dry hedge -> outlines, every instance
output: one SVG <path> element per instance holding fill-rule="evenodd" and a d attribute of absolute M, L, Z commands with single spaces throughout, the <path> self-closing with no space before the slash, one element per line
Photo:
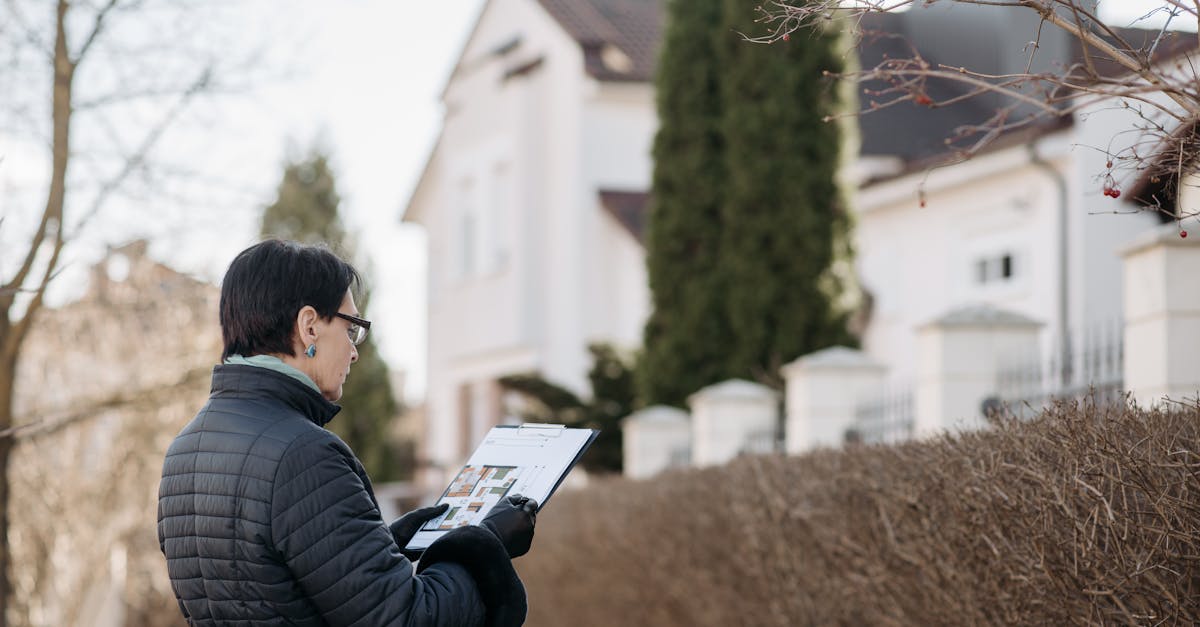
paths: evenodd
<path fill-rule="evenodd" d="M 791 625 L 1200 624 L 1200 457 L 1196 406 L 1161 411 L 1060 405 L 1031 422 L 1003 421 L 986 431 L 898 445 L 821 452 L 799 457 L 747 457 L 720 468 L 671 472 L 647 481 L 616 479 L 596 482 L 582 491 L 559 494 L 540 519 L 533 552 L 516 562 L 530 597 L 529 625 Z"/>

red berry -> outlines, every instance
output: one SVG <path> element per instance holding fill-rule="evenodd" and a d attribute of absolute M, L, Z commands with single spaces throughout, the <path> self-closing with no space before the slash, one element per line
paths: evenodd
<path fill-rule="evenodd" d="M 1111 169 L 1113 166 L 1113 162 L 1110 160 L 1106 162 L 1106 168 L 1107 168 Z"/>
<path fill-rule="evenodd" d="M 925 208 L 926 206 L 926 201 L 923 199 L 921 199 L 919 203 L 920 208 Z"/>
<path fill-rule="evenodd" d="M 788 33 L 784 33 L 782 37 L 782 38 L 785 42 L 790 40 L 790 34 Z"/>
<path fill-rule="evenodd" d="M 1102 191 L 1103 195 L 1107 196 L 1111 196 L 1112 189 L 1110 187 L 1106 186 L 1105 186 Z"/>
<path fill-rule="evenodd" d="M 1110 194 L 1112 198 L 1119 198 L 1121 194 L 1120 190 L 1116 188 L 1112 188 L 1111 192 Z"/>
<path fill-rule="evenodd" d="M 927 106 L 932 104 L 931 98 L 924 94 L 918 94 L 915 98 L 916 104 Z"/>
<path fill-rule="evenodd" d="M 1181 230 L 1180 233 L 1180 237 L 1182 238 L 1186 238 L 1188 234 L 1186 230 Z"/>

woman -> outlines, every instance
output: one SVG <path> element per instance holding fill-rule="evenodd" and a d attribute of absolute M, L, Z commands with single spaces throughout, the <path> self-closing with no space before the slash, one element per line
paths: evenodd
<path fill-rule="evenodd" d="M 337 412 L 343 384 L 371 325 L 357 310 L 349 288 L 360 279 L 354 268 L 324 248 L 270 239 L 247 249 L 233 260 L 221 285 L 220 320 L 224 343 L 223 364 L 215 366 L 210 400 L 172 442 L 165 459 L 159 497 L 158 534 L 179 607 L 191 625 L 520 625 L 526 613 L 525 591 L 510 561 L 528 550 L 533 534 L 536 503 L 514 498 L 495 507 L 483 524 L 450 531 L 426 550 L 416 570 L 401 551 L 422 524 L 443 512 L 445 507 L 417 510 L 388 525 L 383 522 L 365 469 L 344 442 L 323 427 Z"/>

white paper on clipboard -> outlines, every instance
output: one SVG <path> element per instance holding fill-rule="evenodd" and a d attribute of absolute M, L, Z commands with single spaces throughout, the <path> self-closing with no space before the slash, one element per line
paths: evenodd
<path fill-rule="evenodd" d="M 411 550 L 420 550 L 427 547 L 449 530 L 482 521 L 493 506 L 508 495 L 519 494 L 535 499 L 542 507 L 597 435 L 596 430 L 567 428 L 560 425 L 525 424 L 517 426 L 498 426 L 491 429 L 443 494 L 438 503 L 450 503 L 448 512 L 425 524 L 407 546 Z"/>

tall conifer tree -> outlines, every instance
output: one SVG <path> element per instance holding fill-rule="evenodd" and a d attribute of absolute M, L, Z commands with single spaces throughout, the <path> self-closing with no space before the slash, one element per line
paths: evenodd
<path fill-rule="evenodd" d="M 850 343 L 845 317 L 833 304 L 842 290 L 830 268 L 838 257 L 844 257 L 849 225 L 836 177 L 842 145 L 838 125 L 822 119 L 838 111 L 836 84 L 823 73 L 841 71 L 841 58 L 834 53 L 838 34 L 827 28 L 804 29 L 770 45 L 749 43 L 736 33 L 756 33 L 757 0 L 723 0 L 720 58 L 723 145 L 726 177 L 723 185 L 720 254 L 726 285 L 724 303 L 735 341 L 728 346 L 727 358 L 733 373 L 780 386 L 779 367 L 804 354 L 830 345 Z"/>
<path fill-rule="evenodd" d="M 639 396 L 643 403 L 684 406 L 687 396 L 707 384 L 732 376 L 724 354 L 733 339 L 726 320 L 719 269 L 720 213 L 726 171 L 721 126 L 722 118 L 718 50 L 721 9 L 720 0 L 668 0 L 665 42 L 658 65 L 657 106 L 660 127 L 654 141 L 653 191 L 646 238 L 648 276 L 654 305 L 644 332 L 644 352 L 636 368 Z"/>
<path fill-rule="evenodd" d="M 653 196 L 647 239 L 647 262 L 654 307 L 644 334 L 645 351 L 638 365 L 639 401 L 644 404 L 683 405 L 687 396 L 704 386 L 734 377 L 779 385 L 779 366 L 805 353 L 849 340 L 843 317 L 832 304 L 841 290 L 830 269 L 847 240 L 848 221 L 835 178 L 841 144 L 837 126 L 821 120 L 837 108 L 835 88 L 821 72 L 840 68 L 832 34 L 800 35 L 769 45 L 749 43 L 739 33 L 754 34 L 757 0 L 668 0 L 667 27 L 657 81 L 660 128 L 654 146 Z"/>
<path fill-rule="evenodd" d="M 328 426 L 352 448 L 374 480 L 383 481 L 407 478 L 412 470 L 412 447 L 393 441 L 388 432 L 398 411 L 398 403 L 392 392 L 386 363 L 381 358 L 372 338 L 369 334 L 367 340 L 357 347 L 359 356 L 343 389 L 342 410 Z M 287 164 L 274 202 L 264 210 L 260 231 L 263 237 L 276 237 L 308 243 L 325 243 L 340 256 L 351 260 L 355 259 L 355 247 L 347 233 L 338 212 L 340 201 L 328 156 L 314 150 L 307 158 Z M 363 285 L 355 295 L 357 307 L 369 317 L 369 285 Z M 362 264 L 357 264 L 364 275 L 364 282 L 369 282 Z"/>

